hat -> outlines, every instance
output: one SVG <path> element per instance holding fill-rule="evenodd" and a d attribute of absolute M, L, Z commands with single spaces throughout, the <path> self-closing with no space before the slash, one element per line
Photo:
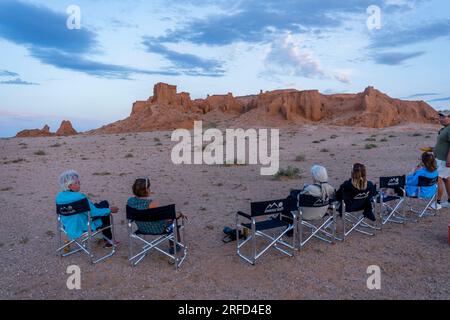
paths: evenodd
<path fill-rule="evenodd" d="M 442 110 L 444 111 L 439 111 L 439 116 L 442 117 L 450 117 L 450 110 Z"/>

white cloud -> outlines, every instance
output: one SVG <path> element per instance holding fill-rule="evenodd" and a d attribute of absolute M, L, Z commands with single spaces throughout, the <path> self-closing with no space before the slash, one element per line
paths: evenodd
<path fill-rule="evenodd" d="M 276 76 L 296 76 L 308 78 L 325 79 L 334 79 L 340 82 L 348 84 L 352 81 L 350 79 L 353 72 L 352 70 L 342 69 L 337 69 L 331 72 L 326 71 L 322 66 L 320 60 L 315 57 L 313 51 L 301 45 L 300 41 L 296 40 L 292 34 L 289 33 L 281 36 L 273 42 L 265 57 L 264 62 L 266 70 L 262 73 L 267 79 L 270 75 L 271 78 L 278 79 Z"/>
<path fill-rule="evenodd" d="M 308 78 L 321 78 L 325 76 L 325 74 L 321 66 L 320 61 L 315 58 L 311 50 L 301 47 L 299 42 L 295 40 L 291 34 L 286 35 L 281 37 L 273 42 L 264 62 L 268 71 L 275 72 L 275 73 L 293 76 L 300 76 Z"/>

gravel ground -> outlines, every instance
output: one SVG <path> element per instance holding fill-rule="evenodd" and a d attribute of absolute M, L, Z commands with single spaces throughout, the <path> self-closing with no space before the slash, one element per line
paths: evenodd
<path fill-rule="evenodd" d="M 233 225 L 235 211 L 240 210 L 249 211 L 249 202 L 287 197 L 291 188 L 297 188 L 310 181 L 309 168 L 314 164 L 321 164 L 329 168 L 330 182 L 336 187 L 349 177 L 352 162 L 363 162 L 368 166 L 370 179 L 376 181 L 380 175 L 406 174 L 416 166 L 420 147 L 434 144 L 438 127 L 412 125 L 379 130 L 355 128 L 309 126 L 284 128 L 281 132 L 280 167 L 296 166 L 302 170 L 301 178 L 281 181 L 259 175 L 259 166 L 208 166 L 204 165 L 176 166 L 170 160 L 171 147 L 170 132 L 161 132 L 99 136 L 85 135 L 63 138 L 0 139 L 0 200 L 2 222 L 0 226 L 0 299 L 280 299 L 450 299 L 449 254 L 447 226 L 449 209 L 441 210 L 437 216 L 404 225 L 388 225 L 373 238 L 355 233 L 344 242 L 331 245 L 314 240 L 291 259 L 274 250 L 268 251 L 255 267 L 246 264 L 236 255 L 235 244 L 222 244 L 222 227 Z M 95 266 L 88 264 L 87 257 L 80 254 L 63 259 L 56 255 L 56 225 L 54 198 L 58 190 L 57 177 L 65 169 L 75 169 L 81 174 L 82 190 L 95 201 L 106 199 L 121 209 L 115 218 L 117 237 L 122 243 L 114 257 Z M 178 209 L 189 216 L 188 232 L 189 255 L 181 269 L 175 272 L 165 256 L 153 252 L 135 269 L 127 262 L 128 246 L 125 219 L 125 205 L 135 178 L 144 175 L 151 176 L 153 196 L 162 204 L 176 203 Z M 81 269 L 81 290 L 68 290 L 66 268 L 77 264 Z M 366 284 L 370 264 L 381 267 L 381 290 L 368 290 Z M 376 148 L 367 151 L 366 144 L 377 144 Z M 295 161 L 298 155 L 304 155 L 304 161 Z M 97 247 L 96 252 L 101 253 L 102 247 Z"/>

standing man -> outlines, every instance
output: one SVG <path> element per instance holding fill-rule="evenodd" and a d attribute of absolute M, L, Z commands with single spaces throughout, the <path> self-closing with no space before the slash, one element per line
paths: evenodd
<path fill-rule="evenodd" d="M 437 209 L 444 207 L 450 207 L 450 111 L 443 111 L 439 113 L 439 119 L 440 123 L 443 127 L 439 132 L 436 145 L 434 151 L 437 161 L 439 177 L 438 190 L 438 195 L 437 202 L 438 204 Z M 443 194 L 444 188 L 444 183 L 447 194 L 448 202 L 441 202 Z"/>

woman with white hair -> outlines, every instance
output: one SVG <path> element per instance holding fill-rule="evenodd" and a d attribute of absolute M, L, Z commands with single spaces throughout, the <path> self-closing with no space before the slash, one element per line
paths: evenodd
<path fill-rule="evenodd" d="M 301 194 L 310 195 L 319 198 L 323 200 L 331 200 L 335 198 L 335 190 L 328 182 L 328 174 L 326 168 L 322 166 L 314 165 L 311 169 L 311 173 L 313 180 L 313 184 L 305 185 L 304 189 L 302 190 Z"/>
<path fill-rule="evenodd" d="M 56 205 L 64 205 L 79 201 L 88 197 L 80 192 L 80 176 L 75 170 L 70 170 L 62 173 L 59 178 L 59 182 L 61 191 L 56 197 Z M 119 211 L 118 207 L 109 207 L 109 203 L 106 201 L 96 204 L 94 204 L 88 199 L 92 221 L 91 223 L 92 231 L 105 228 L 111 225 L 110 215 Z M 78 239 L 83 233 L 87 231 L 87 223 L 88 218 L 87 213 L 70 216 L 62 216 L 61 221 L 70 240 Z M 110 247 L 112 244 L 112 236 L 111 229 L 109 228 L 103 231 L 103 236 L 111 241 L 105 240 L 105 246 Z"/>

